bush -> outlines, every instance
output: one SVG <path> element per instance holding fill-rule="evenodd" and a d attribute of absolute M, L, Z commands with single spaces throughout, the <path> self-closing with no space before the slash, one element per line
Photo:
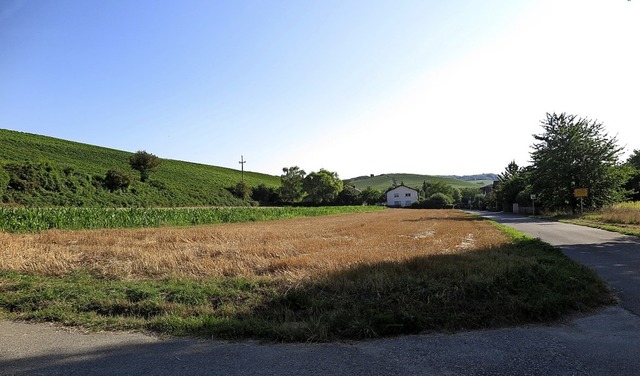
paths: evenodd
<path fill-rule="evenodd" d="M 108 189 L 112 191 L 121 190 L 126 190 L 130 186 L 132 181 L 132 177 L 128 174 L 124 172 L 111 169 L 113 170 L 108 170 L 104 178 L 104 184 Z"/>
<path fill-rule="evenodd" d="M 438 209 L 452 208 L 454 202 L 453 198 L 449 196 L 442 193 L 435 193 L 427 198 L 426 200 L 421 200 L 411 205 L 411 207 L 415 208 Z"/>

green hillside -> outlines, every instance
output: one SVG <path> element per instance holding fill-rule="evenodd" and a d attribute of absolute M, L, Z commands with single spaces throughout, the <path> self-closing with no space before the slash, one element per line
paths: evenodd
<path fill-rule="evenodd" d="M 359 189 L 364 189 L 368 187 L 384 191 L 392 187 L 394 180 L 398 184 L 403 183 L 407 186 L 417 188 L 421 188 L 424 181 L 430 182 L 437 181 L 441 181 L 457 188 L 478 188 L 483 186 L 483 182 L 469 182 L 454 178 L 426 175 L 412 174 L 392 173 L 373 176 L 365 176 L 349 179 L 349 182 Z"/>
<path fill-rule="evenodd" d="M 2 198 L 3 204 L 43 206 L 106 206 L 110 207 L 137 206 L 194 206 L 217 205 L 244 205 L 243 201 L 234 197 L 226 188 L 234 186 L 241 180 L 241 171 L 214 166 L 164 159 L 147 183 L 140 183 L 138 172 L 131 169 L 127 160 L 132 153 L 32 134 L 0 129 L 0 182 L 5 171 L 10 171 L 14 183 L 6 188 Z M 101 182 L 109 169 L 120 170 L 133 176 L 133 183 L 127 190 L 109 191 Z M 245 171 L 244 180 L 250 188 L 262 184 L 275 188 L 280 185 L 279 177 Z"/>

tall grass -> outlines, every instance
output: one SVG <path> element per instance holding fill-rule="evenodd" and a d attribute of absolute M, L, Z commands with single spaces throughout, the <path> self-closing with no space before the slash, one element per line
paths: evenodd
<path fill-rule="evenodd" d="M 630 224 L 635 225 L 640 225 L 640 200 L 635 202 L 625 202 L 612 205 L 601 210 L 599 214 L 600 219 L 605 222 L 610 223 Z"/>
<path fill-rule="evenodd" d="M 177 226 L 224 223 L 249 222 L 344 213 L 349 213 L 379 210 L 379 207 L 361 207 L 290 207 L 266 208 L 174 208 L 170 209 L 158 208 L 134 208 L 120 209 L 68 207 L 58 208 L 0 208 L 0 230 L 4 232 L 18 233 L 35 232 L 52 229 L 68 229 L 72 230 L 108 228 L 135 228 L 169 226 Z"/>

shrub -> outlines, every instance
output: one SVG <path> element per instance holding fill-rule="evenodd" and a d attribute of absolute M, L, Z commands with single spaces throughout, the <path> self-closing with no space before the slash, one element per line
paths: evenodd
<path fill-rule="evenodd" d="M 104 184 L 108 189 L 112 191 L 121 190 L 126 190 L 130 186 L 132 181 L 132 177 L 128 174 L 119 170 L 115 170 L 111 169 L 112 170 L 108 170 L 104 178 Z"/>
<path fill-rule="evenodd" d="M 449 196 L 442 193 L 435 193 L 427 198 L 426 200 L 421 200 L 411 205 L 411 207 L 416 208 L 437 209 L 452 208 L 454 202 L 453 198 Z"/>

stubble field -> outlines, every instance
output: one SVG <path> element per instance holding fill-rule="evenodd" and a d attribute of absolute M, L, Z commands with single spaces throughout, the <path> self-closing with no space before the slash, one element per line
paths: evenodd
<path fill-rule="evenodd" d="M 0 308 L 8 318 L 51 321 L 97 329 L 150 330 L 169 334 L 241 338 L 324 341 L 339 338 L 359 338 L 422 332 L 426 330 L 448 331 L 552 320 L 571 312 L 584 311 L 612 301 L 606 286 L 590 271 L 568 260 L 558 251 L 538 241 L 511 234 L 489 222 L 454 210 L 386 210 L 382 211 L 255 223 L 243 223 L 175 228 L 77 231 L 53 230 L 35 234 L 0 234 Z"/>

